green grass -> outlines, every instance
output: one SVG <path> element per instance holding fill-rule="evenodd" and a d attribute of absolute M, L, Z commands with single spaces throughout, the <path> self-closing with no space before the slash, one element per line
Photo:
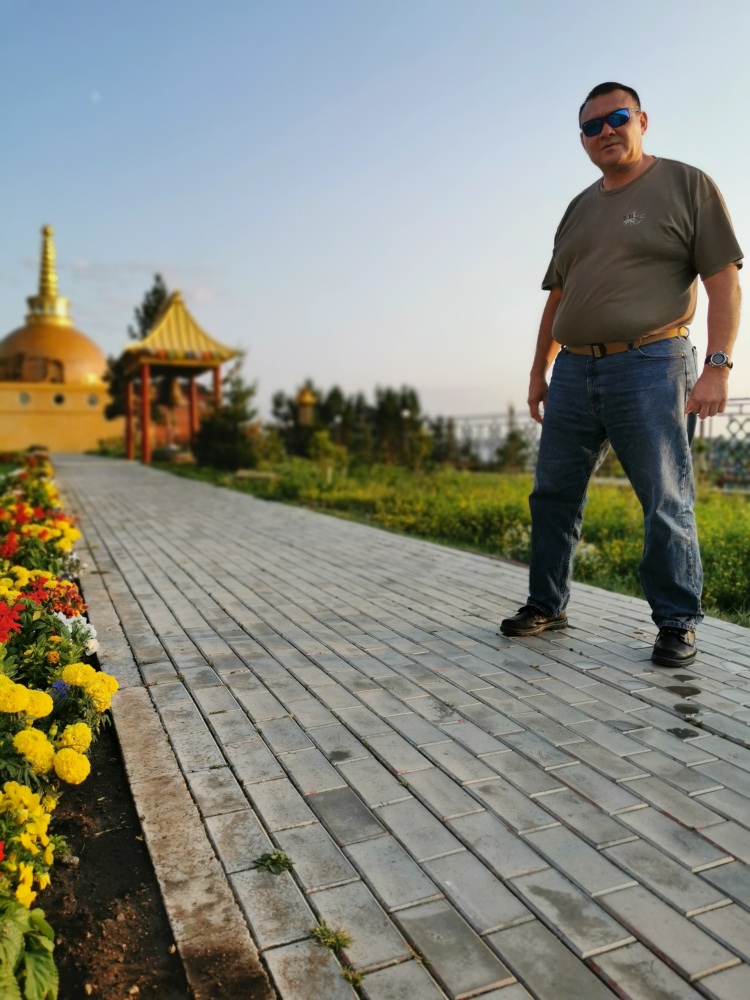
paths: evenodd
<path fill-rule="evenodd" d="M 367 467 L 337 477 L 329 485 L 313 462 L 293 460 L 275 468 L 277 479 L 235 481 L 232 475 L 184 466 L 163 466 L 171 472 L 264 497 L 298 504 L 418 537 L 526 563 L 529 557 L 530 529 L 528 497 L 532 484 L 531 476 L 439 470 L 431 473 L 414 473 L 395 467 Z M 704 605 L 707 613 L 750 627 L 750 497 L 699 489 L 696 512 L 704 569 Z M 642 548 L 643 520 L 639 504 L 627 484 L 623 486 L 593 482 L 584 518 L 584 529 L 574 571 L 574 579 L 615 592 L 642 596 L 637 572 Z"/>

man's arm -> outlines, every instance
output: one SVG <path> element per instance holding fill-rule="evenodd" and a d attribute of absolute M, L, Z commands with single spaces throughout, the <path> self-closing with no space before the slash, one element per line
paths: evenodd
<path fill-rule="evenodd" d="M 730 356 L 736 338 L 739 320 L 741 295 L 738 277 L 738 268 L 732 264 L 706 279 L 704 284 L 708 297 L 707 325 L 708 329 L 707 355 L 720 350 Z M 702 420 L 725 410 L 728 397 L 728 385 L 730 372 L 729 368 L 715 368 L 706 364 L 686 404 L 686 413 L 696 413 Z"/>
<path fill-rule="evenodd" d="M 560 345 L 553 340 L 552 333 L 552 328 L 555 315 L 563 294 L 562 288 L 553 287 L 550 291 L 543 313 L 540 325 L 533 364 L 531 369 L 528 402 L 530 413 L 533 419 L 541 424 L 543 417 L 543 407 L 546 399 L 548 387 L 546 373 L 560 349 Z"/>

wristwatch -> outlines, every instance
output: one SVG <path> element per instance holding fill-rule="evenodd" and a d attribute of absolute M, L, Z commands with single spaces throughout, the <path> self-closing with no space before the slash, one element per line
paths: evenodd
<path fill-rule="evenodd" d="M 726 353 L 719 351 L 708 355 L 705 360 L 705 364 L 717 368 L 727 368 L 731 370 L 733 367 L 733 363 Z"/>

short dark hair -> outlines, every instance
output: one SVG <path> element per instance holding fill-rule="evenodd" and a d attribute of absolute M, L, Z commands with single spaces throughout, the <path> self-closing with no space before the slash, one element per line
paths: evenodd
<path fill-rule="evenodd" d="M 634 100 L 636 105 L 640 110 L 641 104 L 640 99 L 635 89 L 617 82 L 609 81 L 600 84 L 593 88 L 586 97 L 579 110 L 579 119 L 587 103 L 594 98 L 608 94 L 620 89 L 630 94 Z"/>

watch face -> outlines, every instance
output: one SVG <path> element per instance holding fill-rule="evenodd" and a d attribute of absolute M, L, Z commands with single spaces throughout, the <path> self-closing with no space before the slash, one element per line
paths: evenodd
<path fill-rule="evenodd" d="M 708 361 L 709 364 L 715 367 L 725 367 L 730 364 L 729 357 L 723 352 L 715 352 L 709 356 Z"/>

